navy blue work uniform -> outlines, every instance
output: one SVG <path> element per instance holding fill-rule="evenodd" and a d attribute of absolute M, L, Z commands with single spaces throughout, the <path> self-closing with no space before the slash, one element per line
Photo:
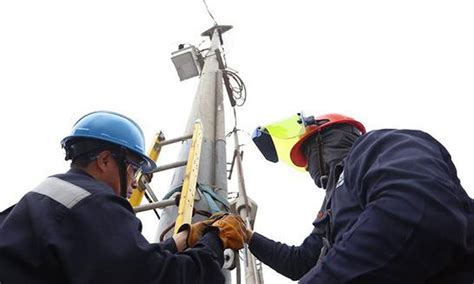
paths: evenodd
<path fill-rule="evenodd" d="M 109 186 L 96 180 L 82 171 L 72 169 L 67 173 L 50 177 L 22 198 L 19 203 L 0 214 L 0 283 L 5 284 L 30 283 L 224 283 L 224 277 L 221 272 L 223 244 L 215 233 L 209 231 L 194 248 L 178 253 L 173 238 L 158 244 L 149 244 L 141 233 L 141 223 L 126 200 L 115 195 Z"/>
<path fill-rule="evenodd" d="M 474 204 L 462 187 L 448 152 L 440 143 L 426 133 L 412 130 L 378 130 L 363 135 L 355 142 L 346 158 L 341 164 L 341 175 L 327 190 L 325 204 L 315 222 L 313 231 L 300 246 L 288 246 L 268 239 L 255 232 L 248 246 L 255 256 L 281 274 L 304 283 L 474 283 Z M 321 251 L 327 250 L 318 262 Z"/>

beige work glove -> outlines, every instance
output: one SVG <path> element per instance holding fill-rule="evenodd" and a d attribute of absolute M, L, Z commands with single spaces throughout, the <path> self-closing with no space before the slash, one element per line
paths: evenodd
<path fill-rule="evenodd" d="M 211 229 L 211 226 L 214 222 L 227 215 L 229 213 L 220 212 L 212 215 L 209 219 L 201 221 L 199 221 L 190 225 L 191 224 L 183 224 L 178 231 L 179 232 L 186 230 L 188 231 L 188 236 L 186 242 L 187 246 L 190 247 L 194 247 L 198 241 L 202 238 L 203 235 Z"/>
<path fill-rule="evenodd" d="M 233 214 L 228 214 L 223 216 L 212 224 L 212 227 L 217 227 L 219 230 L 219 236 L 223 243 L 224 249 L 229 248 L 233 250 L 238 250 L 242 248 L 247 237 L 247 233 L 244 221 L 242 220 L 240 216 Z"/>

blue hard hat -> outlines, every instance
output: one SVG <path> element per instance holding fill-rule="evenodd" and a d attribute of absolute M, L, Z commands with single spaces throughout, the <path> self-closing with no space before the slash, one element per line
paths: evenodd
<path fill-rule="evenodd" d="M 129 151 L 133 154 L 142 159 L 141 168 L 144 173 L 148 173 L 152 171 L 156 168 L 156 163 L 145 154 L 145 141 L 143 133 L 140 127 L 131 119 L 123 115 L 114 112 L 106 111 L 97 111 L 85 115 L 74 124 L 71 134 L 61 141 L 61 146 L 67 150 L 79 138 L 90 138 L 95 140 L 104 141 L 116 145 Z"/>

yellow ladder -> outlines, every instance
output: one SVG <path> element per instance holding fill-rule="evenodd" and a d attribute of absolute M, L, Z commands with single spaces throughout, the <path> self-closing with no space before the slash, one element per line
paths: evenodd
<path fill-rule="evenodd" d="M 132 194 L 129 199 L 130 204 L 134 207 L 138 206 L 141 204 L 144 194 L 148 191 L 154 200 L 154 201 L 158 201 L 154 197 L 153 191 L 149 188 L 148 184 L 150 181 L 148 177 L 144 175 L 140 172 L 137 177 L 138 187 L 133 190 Z M 154 143 L 150 148 L 148 155 L 153 161 L 157 161 L 163 145 L 161 143 L 166 140 L 164 135 L 161 131 L 155 135 Z"/>
<path fill-rule="evenodd" d="M 154 172 L 162 171 L 178 167 L 186 166 L 184 178 L 179 202 L 178 213 L 175 225 L 175 235 L 180 227 L 184 224 L 191 224 L 192 214 L 199 170 L 199 166 L 202 142 L 203 137 L 202 124 L 198 119 L 194 124 L 193 134 L 165 141 L 164 136 L 161 132 L 155 136 L 155 141 L 149 152 L 149 157 L 156 162 L 163 146 L 174 143 L 187 140 L 192 138 L 192 142 L 190 147 L 187 161 L 180 161 L 159 167 Z M 170 200 L 158 201 L 148 184 L 150 182 L 147 176 L 139 174 L 137 177 L 138 183 L 138 187 L 133 191 L 129 201 L 136 213 L 147 210 L 165 207 L 176 204 L 175 200 Z M 140 205 L 144 195 L 146 191 L 151 195 L 154 202 L 144 205 Z"/>

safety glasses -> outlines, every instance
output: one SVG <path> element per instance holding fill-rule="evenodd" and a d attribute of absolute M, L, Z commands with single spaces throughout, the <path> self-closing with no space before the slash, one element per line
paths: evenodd
<path fill-rule="evenodd" d="M 125 160 L 124 158 L 125 165 L 126 163 L 127 168 L 131 169 L 133 171 L 133 175 L 136 175 L 138 171 L 142 169 L 142 165 L 141 164 L 126 158 Z"/>
<path fill-rule="evenodd" d="M 136 176 L 137 173 L 143 169 L 143 163 L 145 162 L 139 162 L 132 160 L 128 157 L 124 157 L 121 155 L 120 155 L 113 153 L 112 156 L 117 161 L 123 160 L 127 169 L 132 171 L 132 175 L 135 176 Z"/>

